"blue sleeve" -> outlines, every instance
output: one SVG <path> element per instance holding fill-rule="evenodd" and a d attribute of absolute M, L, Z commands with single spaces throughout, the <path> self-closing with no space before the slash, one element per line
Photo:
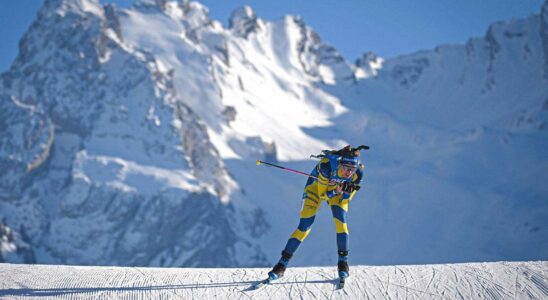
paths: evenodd
<path fill-rule="evenodd" d="M 326 162 L 321 162 L 318 164 L 318 168 L 319 172 L 322 176 L 326 178 L 330 178 L 331 169 L 330 162 L 328 161 Z"/>
<path fill-rule="evenodd" d="M 363 172 L 361 168 L 358 168 L 355 173 L 357 176 L 353 181 L 354 184 L 360 184 L 363 176 Z"/>

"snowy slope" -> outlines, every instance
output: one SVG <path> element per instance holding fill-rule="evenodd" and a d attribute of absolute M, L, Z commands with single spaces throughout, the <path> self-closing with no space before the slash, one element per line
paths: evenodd
<path fill-rule="evenodd" d="M 368 180 L 366 198 L 369 205 L 353 232 L 369 237 L 352 246 L 365 250 L 369 259 L 379 263 L 394 261 L 402 263 L 428 262 L 434 255 L 445 261 L 495 260 L 503 258 L 546 257 L 544 250 L 548 247 L 547 208 L 548 141 L 546 104 L 548 100 L 548 78 L 543 68 L 548 62 L 546 54 L 548 37 L 542 29 L 546 18 L 536 14 L 526 19 L 495 23 L 489 27 L 484 38 L 472 38 L 464 45 L 444 45 L 436 48 L 385 60 L 375 76 L 358 80 L 354 90 L 337 86 L 327 88 L 356 114 L 344 114 L 334 122 L 348 129 L 348 141 L 358 141 L 363 138 L 376 147 L 370 154 Z M 370 62 L 373 68 L 379 63 L 377 59 Z M 460 254 L 455 257 L 455 248 Z"/>
<path fill-rule="evenodd" d="M 298 17 L 288 16 L 272 21 L 262 20 L 249 6 L 234 10 L 227 29 L 208 16 L 207 6 L 191 1 L 140 0 L 126 10 L 92 0 L 47 0 L 21 42 L 19 57 L 0 79 L 0 168 L 0 217 L 7 228 L 2 239 L 2 255 L 6 260 L 58 264 L 168 266 L 266 266 L 274 263 L 292 230 L 297 226 L 304 177 L 255 166 L 255 159 L 265 159 L 308 172 L 316 162 L 307 158 L 323 149 L 366 143 L 373 148 L 363 155 L 366 166 L 364 187 L 352 203 L 349 218 L 352 263 L 364 264 L 427 263 L 547 259 L 548 242 L 548 151 L 548 103 L 548 1 L 539 13 L 524 19 L 492 24 L 483 38 L 472 38 L 464 45 L 448 45 L 388 59 L 367 52 L 352 66 Z M 329 209 L 322 207 L 311 234 L 292 261 L 292 265 L 332 265 L 336 259 L 335 231 Z"/>
<path fill-rule="evenodd" d="M 258 144 L 275 142 L 278 158 L 283 160 L 304 158 L 310 153 L 326 147 L 325 143 L 304 133 L 302 127 L 317 127 L 330 125 L 329 119 L 344 111 L 339 100 L 317 89 L 309 79 L 322 75 L 317 71 L 303 67 L 304 62 L 312 65 L 308 68 L 318 68 L 318 62 L 308 63 L 302 56 L 311 52 L 309 48 L 318 47 L 319 42 L 308 35 L 313 35 L 298 18 L 290 16 L 275 22 L 267 22 L 253 17 L 254 13 L 248 6 L 246 12 L 235 12 L 231 18 L 232 30 L 223 29 L 219 22 L 208 19 L 207 8 L 196 2 L 181 4 L 177 2 L 167 2 L 164 7 L 142 1 L 140 5 L 120 12 L 121 31 L 126 43 L 151 52 L 160 63 L 174 71 L 174 84 L 178 94 L 206 123 L 213 142 L 224 158 L 251 158 L 257 155 L 249 150 Z M 237 24 L 246 22 L 250 17 L 255 24 L 242 33 Z M 350 66 L 347 66 L 347 76 L 351 76 Z"/>
<path fill-rule="evenodd" d="M 161 298 L 176 299 L 208 299 L 212 298 L 233 299 L 251 298 L 256 299 L 454 299 L 546 299 L 548 295 L 548 262 L 499 262 L 497 263 L 438 265 L 392 266 L 379 267 L 363 266 L 354 266 L 344 290 L 335 290 L 335 269 L 327 267 L 293 268 L 288 270 L 285 277 L 271 285 L 255 291 L 244 291 L 254 282 L 264 277 L 268 269 L 254 268 L 249 269 L 141 268 L 57 266 L 0 264 L 0 297 L 7 298 L 76 299 L 90 298 L 141 299 Z"/>

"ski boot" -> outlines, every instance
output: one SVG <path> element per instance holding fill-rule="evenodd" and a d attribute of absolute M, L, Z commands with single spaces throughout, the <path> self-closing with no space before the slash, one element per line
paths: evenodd
<path fill-rule="evenodd" d="M 282 251 L 282 256 L 279 261 L 268 274 L 269 278 L 270 281 L 278 279 L 282 277 L 283 277 L 285 271 L 288 263 L 292 256 L 292 255 L 284 251 Z"/>
<path fill-rule="evenodd" d="M 343 280 L 350 276 L 349 275 L 349 268 L 347 260 L 348 260 L 348 251 L 338 251 L 339 256 L 338 261 L 338 271 L 339 277 L 342 281 Z"/>

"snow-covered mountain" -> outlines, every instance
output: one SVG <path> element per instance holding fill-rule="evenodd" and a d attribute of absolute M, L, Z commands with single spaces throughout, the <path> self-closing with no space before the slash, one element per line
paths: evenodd
<path fill-rule="evenodd" d="M 161 298 L 176 299 L 208 299 L 212 298 L 233 299 L 249 298 L 258 299 L 414 299 L 546 299 L 548 295 L 548 262 L 498 262 L 496 263 L 482 263 L 394 266 L 353 266 L 351 275 L 346 282 L 344 289 L 336 289 L 335 267 L 312 267 L 287 269 L 287 275 L 269 285 L 256 290 L 248 290 L 251 286 L 264 277 L 268 269 L 264 268 L 162 268 L 75 266 L 0 264 L 0 298 L 58 298 L 84 299 L 89 298 L 126 299 L 157 299 Z"/>
<path fill-rule="evenodd" d="M 265 266 L 273 263 L 297 223 L 304 178 L 255 165 L 255 159 L 265 159 L 306 171 L 315 165 L 308 155 L 350 143 L 372 146 L 362 159 L 366 165 L 364 187 L 353 202 L 349 217 L 352 263 L 377 264 L 547 259 L 548 239 L 548 133 L 548 1 L 539 13 L 528 18 L 492 24 L 483 38 L 472 38 L 464 45 L 447 45 L 395 58 L 382 58 L 368 51 L 352 65 L 298 17 L 288 16 L 276 21 L 261 20 L 249 6 L 234 10 L 227 29 L 208 16 L 208 8 L 195 1 L 140 0 L 127 10 L 93 0 L 46 0 L 36 19 L 22 39 L 18 57 L 0 80 L 0 215 L 16 242 L 6 242 L 1 254 L 27 248 L 23 260 L 42 263 L 167 266 Z M 322 209 L 312 232 L 295 257 L 294 265 L 329 265 L 336 260 L 335 232 L 328 209 Z"/>

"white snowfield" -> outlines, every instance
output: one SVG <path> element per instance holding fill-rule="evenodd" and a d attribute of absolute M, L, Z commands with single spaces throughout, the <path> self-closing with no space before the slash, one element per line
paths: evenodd
<path fill-rule="evenodd" d="M 375 266 L 351 266 L 351 275 L 343 290 L 336 289 L 336 267 L 288 268 L 285 277 L 269 285 L 253 291 L 247 290 L 252 284 L 266 276 L 267 268 L 154 268 L 38 265 L 0 264 L 0 299 L 36 298 L 89 299 L 290 299 L 510 299 L 548 299 L 548 261 L 535 262 L 508 262 L 431 265 Z"/>

